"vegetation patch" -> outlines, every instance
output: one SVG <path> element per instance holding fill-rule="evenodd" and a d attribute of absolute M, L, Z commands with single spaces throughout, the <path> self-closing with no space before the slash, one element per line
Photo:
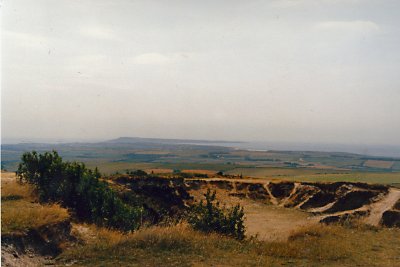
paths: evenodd
<path fill-rule="evenodd" d="M 33 194 L 33 188 L 29 185 L 17 183 L 15 177 L 9 179 L 5 179 L 2 177 L 1 185 L 2 184 L 1 192 L 2 196 L 1 211 L 1 231 L 3 235 L 18 233 L 22 234 L 27 232 L 28 230 L 38 228 L 48 224 L 55 224 L 67 220 L 70 216 L 67 210 L 56 204 L 41 205 L 33 202 L 35 198 Z"/>
<path fill-rule="evenodd" d="M 125 235 L 115 231 L 96 229 L 93 239 L 85 244 L 68 250 L 61 254 L 58 260 L 61 263 L 74 263 L 74 266 L 229 266 L 322 266 L 398 266 L 398 248 L 400 244 L 400 230 L 354 228 L 350 228 L 334 225 L 317 225 L 302 228 L 292 234 L 287 242 L 268 242 L 251 239 L 241 241 L 214 233 L 204 233 L 193 230 L 185 224 L 181 224 L 170 227 L 153 227 L 142 229 L 134 233 Z"/>
<path fill-rule="evenodd" d="M 202 200 L 198 205 L 193 205 L 191 213 L 188 220 L 189 224 L 191 224 L 195 230 L 199 230 L 207 233 L 214 232 L 233 237 L 239 240 L 243 240 L 245 236 L 244 215 L 244 210 L 239 204 L 229 209 L 220 206 L 219 202 L 216 201 L 216 192 L 211 193 L 211 190 L 208 189 L 205 195 L 205 204 Z"/>
<path fill-rule="evenodd" d="M 86 168 L 84 164 L 75 162 L 63 162 L 62 158 L 54 151 L 50 153 L 39 154 L 34 151 L 29 153 L 24 153 L 18 168 L 17 174 L 22 182 L 26 182 L 33 185 L 38 195 L 41 202 L 47 202 L 51 203 L 58 202 L 63 206 L 72 209 L 78 219 L 84 220 L 109 227 L 116 228 L 123 230 L 133 230 L 139 228 L 141 207 L 136 207 L 125 205 L 115 192 L 109 188 L 106 182 L 100 180 L 100 175 L 97 170 L 93 171 Z"/>
<path fill-rule="evenodd" d="M 66 209 L 62 208 L 58 204 L 42 205 L 38 203 L 31 203 L 27 201 L 23 200 L 17 200 L 13 201 L 6 201 L 2 202 L 1 218 L 2 222 L 1 228 L 2 234 L 6 234 L 18 232 L 23 233 L 30 229 L 39 227 L 44 225 L 56 223 L 68 219 L 69 215 Z"/>
<path fill-rule="evenodd" d="M 179 224 L 171 227 L 157 227 L 144 228 L 134 233 L 122 235 L 121 233 L 105 229 L 101 230 L 96 229 L 94 239 L 85 244 L 66 251 L 60 256 L 58 261 L 64 263 L 72 262 L 80 266 L 113 266 L 117 265 L 142 266 L 192 266 L 195 264 L 211 265 L 228 261 L 233 264 L 243 262 L 239 257 L 235 256 L 236 253 L 242 253 L 243 245 L 238 241 L 213 233 L 207 234 L 192 230 L 187 224 Z"/>
<path fill-rule="evenodd" d="M 31 185 L 27 184 L 19 183 L 17 181 L 14 174 L 11 176 L 5 173 L 2 173 L 1 186 L 1 199 L 2 201 L 13 200 L 24 199 L 34 201 L 35 199 L 34 189 Z"/>

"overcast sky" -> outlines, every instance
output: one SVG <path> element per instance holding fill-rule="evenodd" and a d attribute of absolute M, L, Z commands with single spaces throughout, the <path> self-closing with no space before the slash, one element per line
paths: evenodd
<path fill-rule="evenodd" d="M 94 1 L 68 0 L 4 0 L 1 7 L 2 11 L 1 35 L 2 39 L 2 138 L 22 138 L 107 139 L 122 136 L 273 141 L 387 144 L 400 145 L 400 0 L 298 0 L 254 1 L 168 1 L 98 0 Z"/>

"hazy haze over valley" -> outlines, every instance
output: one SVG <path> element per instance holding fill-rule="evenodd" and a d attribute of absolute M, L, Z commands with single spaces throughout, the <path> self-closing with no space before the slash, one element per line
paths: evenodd
<path fill-rule="evenodd" d="M 123 136 L 249 141 L 303 144 L 347 144 L 360 149 L 359 153 L 370 150 L 371 145 L 389 148 L 394 156 L 400 145 L 400 82 L 398 75 L 400 64 L 400 32 L 399 1 L 361 0 L 197 1 L 28 1 L 16 0 L 2 3 L 2 140 L 7 142 L 33 140 L 105 140 Z"/>

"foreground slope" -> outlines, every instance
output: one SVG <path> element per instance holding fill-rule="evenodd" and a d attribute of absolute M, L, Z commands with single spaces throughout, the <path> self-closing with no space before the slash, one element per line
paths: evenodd
<path fill-rule="evenodd" d="M 295 266 L 400 266 L 400 230 L 396 228 L 385 228 L 360 225 L 326 225 L 307 219 L 312 214 L 299 208 L 285 208 L 295 191 L 302 192 L 300 185 L 294 185 L 288 195 L 282 186 L 266 186 L 272 196 L 269 200 L 261 198 L 263 191 L 255 186 L 256 181 L 240 181 L 246 185 L 240 190 L 243 195 L 230 195 L 229 185 L 215 181 L 199 182 L 200 186 L 196 191 L 194 183 L 189 191 L 196 198 L 201 196 L 202 190 L 209 188 L 216 188 L 222 200 L 226 201 L 227 205 L 242 201 L 249 217 L 263 210 L 267 222 L 253 221 L 253 225 L 270 225 L 268 238 L 262 240 L 250 239 L 241 242 L 233 239 L 215 234 L 207 234 L 194 231 L 185 223 L 169 226 L 144 227 L 132 233 L 124 233 L 77 222 L 72 222 L 64 209 L 57 207 L 58 212 L 56 217 L 48 217 L 45 209 L 49 206 L 38 204 L 30 191 L 15 182 L 15 177 L 10 174 L 3 176 L 8 177 L 7 186 L 2 187 L 3 205 L 10 205 L 8 209 L 2 209 L 2 234 L 17 235 L 28 237 L 32 230 L 43 234 L 47 241 L 56 245 L 58 250 L 50 254 L 40 250 L 35 244 L 40 241 L 31 238 L 24 248 L 9 250 L 14 241 L 2 239 L 2 249 L 8 253 L 2 255 L 4 261 L 8 257 L 10 266 L 33 266 L 37 265 L 76 266 L 280 266 L 284 265 Z M 16 201 L 23 201 L 29 203 L 23 213 L 37 212 L 42 219 L 39 224 L 29 221 L 18 228 L 11 228 L 10 225 L 18 225 L 18 216 L 10 216 L 20 208 L 12 205 Z M 291 224 L 295 224 L 298 219 L 306 224 L 291 228 Z M 275 225 L 286 225 L 286 231 L 279 231 Z M 65 221 L 63 229 L 53 228 Z M 383 194 L 383 198 L 373 203 L 378 203 L 390 194 Z M 324 216 L 327 214 L 318 214 L 315 216 Z M 48 229 L 43 232 L 37 230 Z M 8 217 L 8 222 L 3 220 Z"/>

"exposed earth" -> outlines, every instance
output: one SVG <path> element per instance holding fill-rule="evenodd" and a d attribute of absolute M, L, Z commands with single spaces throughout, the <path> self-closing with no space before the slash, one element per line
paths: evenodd
<path fill-rule="evenodd" d="M 197 200 L 204 198 L 204 193 L 209 189 L 217 191 L 217 197 L 220 202 L 230 206 L 240 203 L 244 207 L 246 219 L 247 234 L 263 240 L 285 240 L 296 230 L 307 225 L 320 223 L 345 223 L 353 219 L 358 219 L 362 223 L 377 226 L 381 224 L 395 226 L 399 224 L 398 218 L 394 215 L 390 223 L 382 221 L 382 215 L 388 212 L 397 214 L 398 210 L 395 206 L 396 202 L 400 201 L 400 189 L 379 185 L 341 182 L 335 183 L 308 183 L 286 182 L 271 182 L 266 180 L 256 179 L 187 179 L 186 184 L 190 188 L 189 192 Z"/>
<path fill-rule="evenodd" d="M 120 175 L 108 183 L 123 195 L 133 193 L 145 199 L 149 209 L 154 211 L 152 219 L 158 220 L 157 210 L 162 210 L 172 216 L 177 214 L 189 204 L 204 199 L 204 194 L 209 190 L 215 190 L 217 198 L 220 203 L 229 207 L 239 204 L 244 207 L 246 231 L 247 237 L 254 237 L 260 240 L 271 241 L 286 241 L 295 232 L 302 228 L 322 223 L 329 224 L 334 223 L 345 224 L 355 220 L 359 223 L 387 227 L 400 227 L 400 189 L 383 185 L 345 182 L 325 183 L 293 182 L 251 178 L 186 178 L 133 178 L 126 175 Z M 79 232 L 82 237 L 87 229 L 83 226 L 75 226 L 68 220 L 52 225 L 47 225 L 23 234 L 10 234 L 2 236 L 2 258 L 4 266 L 21 266 L 50 265 L 55 264 L 53 258 L 59 253 L 59 248 L 71 243 L 76 243 L 72 229 Z M 2 183 L 14 181 L 16 175 L 8 173 L 2 173 Z"/>

